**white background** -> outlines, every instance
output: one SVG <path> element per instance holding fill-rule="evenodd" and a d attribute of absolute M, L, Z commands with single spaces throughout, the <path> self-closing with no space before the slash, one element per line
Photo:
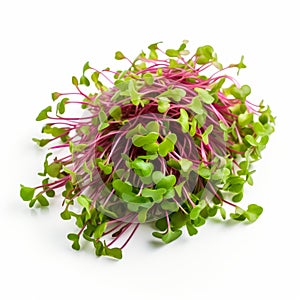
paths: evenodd
<path fill-rule="evenodd" d="M 0 241 L 1 299 L 107 299 L 200 299 L 205 296 L 209 299 L 253 299 L 274 298 L 299 299 L 299 212 L 300 208 L 298 146 L 299 134 L 299 33 L 300 23 L 296 1 L 198 1 L 118 1 L 55 1 L 0 1 L 0 25 L 1 143 L 0 152 L 1 180 Z M 127 247 L 122 262 L 96 258 L 90 250 L 74 252 L 65 236 L 73 229 L 73 225 L 60 219 L 60 207 L 59 200 L 48 209 L 31 210 L 19 199 L 19 184 L 36 185 L 39 179 L 36 174 L 41 168 L 44 152 L 33 145 L 30 137 L 39 136 L 40 128 L 35 119 L 38 112 L 51 103 L 50 93 L 54 91 L 67 91 L 71 89 L 71 76 L 80 74 L 82 66 L 87 60 L 99 68 L 116 65 L 113 58 L 117 49 L 132 57 L 153 42 L 164 41 L 166 47 L 176 47 L 184 38 L 191 41 L 190 48 L 206 44 L 212 44 L 224 65 L 239 61 L 241 54 L 245 55 L 246 70 L 242 70 L 238 81 L 251 85 L 253 91 L 251 100 L 258 103 L 262 98 L 268 103 L 277 117 L 276 131 L 256 168 L 255 186 L 246 190 L 245 203 L 258 203 L 264 207 L 264 213 L 254 225 L 238 224 L 234 226 L 216 221 L 211 221 L 200 229 L 200 233 L 192 238 L 185 236 L 173 244 L 161 247 L 153 244 L 150 228 L 141 228 Z"/>

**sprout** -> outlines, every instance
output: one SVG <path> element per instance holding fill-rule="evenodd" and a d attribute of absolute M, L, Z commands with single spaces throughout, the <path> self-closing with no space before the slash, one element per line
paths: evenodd
<path fill-rule="evenodd" d="M 41 147 L 51 145 L 45 160 L 43 172 L 38 174 L 44 177 L 41 186 L 32 188 L 21 185 L 20 197 L 32 207 L 36 204 L 42 206 L 49 205 L 48 199 L 60 193 L 64 208 L 61 217 L 66 220 L 74 219 L 80 231 L 67 235 L 74 249 L 79 251 L 82 238 L 94 245 L 96 256 L 110 256 L 118 259 L 122 258 L 122 250 L 130 240 L 141 223 L 153 222 L 159 231 L 153 232 L 153 236 L 168 244 L 182 235 L 182 228 L 186 227 L 189 235 L 195 235 L 207 219 L 218 214 L 225 220 L 227 216 L 225 207 L 233 209 L 229 215 L 233 220 L 255 222 L 264 209 L 255 204 L 250 204 L 246 210 L 236 204 L 242 200 L 245 183 L 252 185 L 253 163 L 261 158 L 261 151 L 265 148 L 274 129 L 274 119 L 268 106 L 252 104 L 248 99 L 252 89 L 247 85 L 239 85 L 235 78 L 224 72 L 231 68 L 244 69 L 243 56 L 239 63 L 223 67 L 211 46 L 198 47 L 190 57 L 186 40 L 178 48 L 162 51 L 158 42 L 148 46 L 149 54 L 141 52 L 133 62 L 118 50 L 114 59 L 129 61 L 129 69 L 114 71 L 108 68 L 99 71 L 87 62 L 80 77 L 71 77 L 75 91 L 71 93 L 53 92 L 52 97 L 57 109 L 49 106 L 41 111 L 36 120 L 47 122 L 41 131 L 50 138 L 32 139 Z M 79 105 L 84 112 L 81 116 L 66 117 L 69 105 Z M 59 157 L 61 148 L 68 152 L 67 156 Z M 55 151 L 58 156 L 52 156 Z M 58 196 L 54 201 L 60 201 Z"/>

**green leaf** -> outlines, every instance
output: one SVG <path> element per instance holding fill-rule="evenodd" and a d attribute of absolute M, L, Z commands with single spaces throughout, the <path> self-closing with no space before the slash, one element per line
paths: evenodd
<path fill-rule="evenodd" d="M 146 84 L 148 85 L 152 85 L 154 82 L 154 78 L 152 74 L 148 72 L 147 74 L 146 72 L 143 76 L 143 78 Z"/>
<path fill-rule="evenodd" d="M 195 235 L 199 232 L 198 231 L 189 221 L 187 224 L 186 222 L 187 231 L 188 229 L 188 234 L 191 236 Z"/>
<path fill-rule="evenodd" d="M 156 189 L 163 188 L 167 190 L 172 187 L 176 184 L 176 179 L 175 175 L 171 174 L 173 175 L 169 175 L 162 178 L 156 185 Z"/>
<path fill-rule="evenodd" d="M 263 136 L 268 135 L 268 134 L 265 129 L 263 125 L 259 122 L 255 122 L 253 125 L 254 130 L 257 135 L 259 136 Z"/>
<path fill-rule="evenodd" d="M 127 207 L 130 211 L 134 212 L 138 212 L 141 208 L 146 208 L 148 209 L 152 207 L 153 206 L 153 202 L 148 198 L 140 196 L 138 196 L 135 194 L 134 193 L 128 194 L 123 193 L 121 196 L 124 201 L 127 202 Z"/>
<path fill-rule="evenodd" d="M 181 228 L 186 225 L 186 224 L 188 220 L 189 219 L 187 215 L 185 214 L 180 210 L 176 211 L 178 212 L 173 213 L 169 216 L 170 218 L 170 222 L 172 225 L 173 229 L 177 229 Z M 165 230 L 167 229 L 167 225 L 166 223 L 166 227 L 162 229 L 158 227 L 161 230 Z M 164 220 L 166 220 L 165 217 Z M 163 223 L 162 225 L 164 225 Z"/>
<path fill-rule="evenodd" d="M 209 104 L 213 103 L 215 99 L 214 98 L 214 97 L 210 95 L 208 91 L 201 88 L 196 88 L 194 89 L 198 94 L 200 98 L 201 98 L 204 103 Z"/>
<path fill-rule="evenodd" d="M 177 212 L 179 208 L 178 207 L 177 203 L 173 201 L 166 201 L 166 200 L 162 202 L 161 205 L 160 205 L 163 210 L 171 212 Z"/>
<path fill-rule="evenodd" d="M 102 206 L 100 204 L 97 208 L 102 214 L 114 219 L 117 219 L 119 216 L 114 212 L 108 209 L 106 209 Z"/>
<path fill-rule="evenodd" d="M 55 163 L 55 162 L 51 164 L 46 167 L 46 171 L 49 175 L 50 176 L 54 178 L 58 177 L 60 173 L 60 172 L 62 169 L 62 163 Z"/>
<path fill-rule="evenodd" d="M 219 207 L 219 209 L 222 219 L 225 220 L 226 218 L 226 211 L 223 207 Z"/>
<path fill-rule="evenodd" d="M 47 199 L 42 195 L 38 195 L 36 199 L 37 199 L 37 200 L 40 204 L 42 206 L 49 206 L 49 203 Z"/>
<path fill-rule="evenodd" d="M 119 248 L 109 248 L 105 246 L 103 250 L 103 255 L 104 255 L 118 259 L 122 259 L 122 250 Z"/>
<path fill-rule="evenodd" d="M 156 51 L 154 50 L 150 50 L 149 59 L 153 60 L 157 60 L 158 59 L 158 55 Z"/>
<path fill-rule="evenodd" d="M 79 130 L 80 130 L 80 133 L 81 131 L 84 135 L 88 135 L 90 132 L 90 126 L 86 125 L 82 126 L 81 126 Z"/>
<path fill-rule="evenodd" d="M 208 145 L 209 144 L 209 140 L 208 138 L 209 134 L 213 131 L 213 124 L 211 124 L 211 126 L 210 124 L 202 135 L 202 137 L 204 144 Z"/>
<path fill-rule="evenodd" d="M 84 172 L 90 176 L 90 181 L 91 183 L 93 179 L 93 175 L 92 170 L 90 170 L 86 161 L 85 161 L 83 165 L 83 168 Z M 92 169 L 94 166 L 95 165 L 91 165 Z"/>
<path fill-rule="evenodd" d="M 170 100 L 168 98 L 164 97 L 160 97 L 158 100 L 158 110 L 160 113 L 164 113 L 169 109 L 170 105 Z"/>
<path fill-rule="evenodd" d="M 243 192 L 241 192 L 232 197 L 232 201 L 235 202 L 240 202 L 242 200 L 243 196 Z"/>
<path fill-rule="evenodd" d="M 184 65 L 179 63 L 174 59 L 169 59 L 169 68 L 181 68 L 186 66 Z"/>
<path fill-rule="evenodd" d="M 175 188 L 171 188 L 169 189 L 168 189 L 164 195 L 164 199 L 174 199 L 175 195 Z"/>
<path fill-rule="evenodd" d="M 192 220 L 196 220 L 198 218 L 201 211 L 202 210 L 200 206 L 197 206 L 193 207 L 190 213 L 190 219 Z"/>
<path fill-rule="evenodd" d="M 186 49 L 186 46 L 188 42 L 187 40 L 184 40 L 180 46 L 178 50 L 178 51 L 182 51 Z"/>
<path fill-rule="evenodd" d="M 80 84 L 82 84 L 86 86 L 90 86 L 90 82 L 86 76 L 82 75 L 80 78 Z"/>
<path fill-rule="evenodd" d="M 249 144 L 253 146 L 257 146 L 258 144 L 254 137 L 250 135 L 246 135 L 245 138 L 245 139 Z"/>
<path fill-rule="evenodd" d="M 222 70 L 223 70 L 223 65 L 219 62 L 216 60 L 215 59 L 212 63 L 217 69 Z"/>
<path fill-rule="evenodd" d="M 245 100 L 246 100 L 246 97 L 251 93 L 251 89 L 250 86 L 246 85 L 244 85 L 239 88 L 235 87 L 237 86 L 233 86 L 230 88 L 230 92 L 236 99 Z"/>
<path fill-rule="evenodd" d="M 64 173 L 65 171 L 66 173 L 71 175 L 72 183 L 75 184 L 76 182 L 76 177 L 77 177 L 75 172 L 69 169 L 64 166 L 63 169 Z"/>
<path fill-rule="evenodd" d="M 262 146 L 264 146 L 268 143 L 269 139 L 269 136 L 262 136 L 260 142 L 258 143 Z"/>
<path fill-rule="evenodd" d="M 40 139 L 33 138 L 32 140 L 38 144 L 38 146 L 43 147 L 49 143 L 50 142 L 52 141 L 49 139 L 44 139 L 38 140 Z"/>
<path fill-rule="evenodd" d="M 75 223 L 77 227 L 82 228 L 84 225 L 84 221 L 82 217 L 82 215 L 77 215 L 75 216 L 76 220 L 76 223 Z"/>
<path fill-rule="evenodd" d="M 264 126 L 267 122 L 268 124 L 269 119 L 267 115 L 266 114 L 262 114 L 259 118 L 259 120 Z"/>
<path fill-rule="evenodd" d="M 125 56 L 124 55 L 121 51 L 117 51 L 115 54 L 115 58 L 116 60 L 120 60 L 125 59 Z"/>
<path fill-rule="evenodd" d="M 94 241 L 95 251 L 96 256 L 100 257 L 101 256 L 103 255 L 103 251 L 104 247 L 102 242 L 100 241 Z"/>
<path fill-rule="evenodd" d="M 200 128 L 204 125 L 206 120 L 207 113 L 206 110 L 203 114 L 199 114 L 194 116 L 194 118 L 197 122 L 199 128 Z"/>
<path fill-rule="evenodd" d="M 179 51 L 174 49 L 167 49 L 166 51 L 166 55 L 170 57 L 179 57 L 180 55 Z"/>
<path fill-rule="evenodd" d="M 174 187 L 174 189 L 180 198 L 182 195 L 182 189 L 184 185 L 186 182 L 184 181 Z"/>
<path fill-rule="evenodd" d="M 72 245 L 72 247 L 73 249 L 78 251 L 79 249 L 80 251 L 80 246 L 79 242 L 74 242 Z"/>
<path fill-rule="evenodd" d="M 33 199 L 35 191 L 35 188 L 27 187 L 23 185 L 21 185 L 20 194 L 21 198 L 25 201 L 31 201 Z"/>
<path fill-rule="evenodd" d="M 67 238 L 72 241 L 73 241 L 72 248 L 75 250 L 80 250 L 79 237 L 77 234 L 71 234 L 73 233 L 69 234 L 68 233 Z"/>
<path fill-rule="evenodd" d="M 98 83 L 99 75 L 100 75 L 99 72 L 96 71 L 92 73 L 91 77 L 92 81 L 96 84 Z"/>
<path fill-rule="evenodd" d="M 232 184 L 229 188 L 228 190 L 233 193 L 241 193 L 243 190 L 243 184 Z"/>
<path fill-rule="evenodd" d="M 151 176 L 140 176 L 140 178 L 141 182 L 145 185 L 149 185 L 152 184 L 152 180 Z"/>
<path fill-rule="evenodd" d="M 190 130 L 190 134 L 192 137 L 196 134 L 197 124 L 197 120 L 194 118 L 193 118 L 191 123 L 189 124 L 191 125 Z"/>
<path fill-rule="evenodd" d="M 247 218 L 244 215 L 244 213 L 245 211 L 239 207 L 237 206 L 235 209 L 235 213 L 231 213 L 230 216 L 231 219 L 238 221 L 243 221 Z"/>
<path fill-rule="evenodd" d="M 254 184 L 253 177 L 250 175 L 248 175 L 247 178 L 247 183 L 252 186 Z"/>
<path fill-rule="evenodd" d="M 207 207 L 207 209 L 209 217 L 214 217 L 216 214 L 218 210 L 218 206 L 215 206 L 211 207 Z"/>
<path fill-rule="evenodd" d="M 102 110 L 101 109 L 98 116 L 100 124 L 108 122 L 107 121 L 107 117 L 106 113 Z"/>
<path fill-rule="evenodd" d="M 202 114 L 204 113 L 203 106 L 201 100 L 202 98 L 199 96 L 195 96 L 192 100 L 191 104 L 187 105 L 191 110 L 198 114 Z"/>
<path fill-rule="evenodd" d="M 100 132 L 106 128 L 110 126 L 111 125 L 107 123 L 103 123 L 99 125 L 98 128 L 98 132 Z"/>
<path fill-rule="evenodd" d="M 168 243 L 172 242 L 177 239 L 182 235 L 182 231 L 178 229 L 178 230 L 173 231 L 169 230 L 167 233 L 162 236 L 162 241 L 166 242 L 164 243 Z"/>
<path fill-rule="evenodd" d="M 83 67 L 83 73 L 85 73 L 89 68 L 90 70 L 89 62 L 86 62 Z"/>
<path fill-rule="evenodd" d="M 152 174 L 152 179 L 155 184 L 157 184 L 164 176 L 164 174 L 160 171 L 154 171 Z"/>
<path fill-rule="evenodd" d="M 47 196 L 51 198 L 53 198 L 55 195 L 55 191 L 53 190 L 48 190 L 46 193 Z"/>
<path fill-rule="evenodd" d="M 137 174 L 145 177 L 150 176 L 154 168 L 153 164 L 149 162 L 145 162 L 144 160 L 138 158 L 131 162 L 131 167 L 136 170 L 140 170 L 141 172 L 141 174 Z"/>
<path fill-rule="evenodd" d="M 133 144 L 137 147 L 142 147 L 146 145 L 152 144 L 152 143 L 156 142 L 159 136 L 159 133 L 155 132 L 151 132 L 146 135 L 147 136 L 137 135 L 133 136 L 132 140 Z"/>
<path fill-rule="evenodd" d="M 161 42 L 156 42 L 158 43 L 154 43 L 148 46 L 148 49 L 151 50 L 157 50 L 158 48 L 158 44 L 163 43 Z"/>
<path fill-rule="evenodd" d="M 179 123 L 181 124 L 183 133 L 185 133 L 189 132 L 189 118 L 188 114 L 185 109 L 180 109 L 180 116 L 178 120 Z"/>
<path fill-rule="evenodd" d="M 227 79 L 223 78 L 221 79 L 214 84 L 213 85 L 211 91 L 211 93 L 217 93 L 222 87 L 226 80 Z"/>
<path fill-rule="evenodd" d="M 222 181 L 230 175 L 230 170 L 226 168 L 220 168 L 216 170 L 215 170 L 212 175 L 212 180 L 217 180 L 215 181 L 221 180 L 222 180 Z"/>
<path fill-rule="evenodd" d="M 137 134 L 141 135 L 145 135 L 147 132 L 147 130 L 140 124 L 137 125 L 137 126 L 128 131 L 127 135 L 126 133 L 126 138 L 128 138 L 132 137 Z"/>
<path fill-rule="evenodd" d="M 175 88 L 173 89 L 169 89 L 166 91 L 162 93 L 157 97 L 159 98 L 164 97 L 168 98 L 172 98 L 174 101 L 178 102 L 186 95 L 186 91 L 183 89 L 179 88 Z"/>
<path fill-rule="evenodd" d="M 240 70 L 247 67 L 246 66 L 243 62 L 244 58 L 244 56 L 241 56 L 241 60 L 240 61 L 236 66 L 238 69 L 237 75 L 239 75 Z"/>
<path fill-rule="evenodd" d="M 76 86 L 77 88 L 78 84 L 78 79 L 74 76 L 72 76 L 72 84 Z"/>
<path fill-rule="evenodd" d="M 193 165 L 193 163 L 187 159 L 184 158 L 179 161 L 179 162 L 181 166 L 181 168 L 183 172 L 187 172 L 190 171 L 190 170 Z"/>
<path fill-rule="evenodd" d="M 141 159 L 154 160 L 159 156 L 156 154 L 148 154 L 146 155 L 139 155 L 138 158 Z"/>
<path fill-rule="evenodd" d="M 158 219 L 155 223 L 155 227 L 157 228 L 161 231 L 165 231 L 168 227 L 167 221 L 165 217 L 164 218 Z"/>
<path fill-rule="evenodd" d="M 177 137 L 176 134 L 172 133 L 168 134 L 164 139 L 165 140 L 171 141 L 169 142 L 175 145 L 177 141 Z"/>
<path fill-rule="evenodd" d="M 79 241 L 79 237 L 78 234 L 71 233 L 67 235 L 67 238 L 71 241 L 76 242 L 74 241 Z"/>
<path fill-rule="evenodd" d="M 207 167 L 200 165 L 198 170 L 198 174 L 205 179 L 210 179 L 211 175 L 211 170 Z"/>
<path fill-rule="evenodd" d="M 51 112 L 52 112 L 52 108 L 53 107 L 49 106 L 47 107 L 40 112 L 36 119 L 36 121 L 40 121 L 44 120 L 48 118 L 48 113 Z"/>
<path fill-rule="evenodd" d="M 63 220 L 70 220 L 71 218 L 71 214 L 67 209 L 63 211 L 60 215 Z"/>
<path fill-rule="evenodd" d="M 205 218 L 204 218 L 200 216 L 195 220 L 193 222 L 194 226 L 198 227 L 203 226 L 206 222 Z"/>
<path fill-rule="evenodd" d="M 241 207 L 236 207 L 236 209 L 235 213 L 230 215 L 232 219 L 239 220 L 237 221 L 242 221 L 246 219 L 247 218 L 249 222 L 255 222 L 262 213 L 263 212 L 263 208 L 262 207 L 255 204 L 250 204 L 247 209 L 246 211 L 240 208 Z"/>
<path fill-rule="evenodd" d="M 159 203 L 163 200 L 163 196 L 166 191 L 166 189 L 162 188 L 155 189 L 155 190 L 147 188 L 144 188 L 142 191 L 142 196 L 144 197 L 148 197 L 152 198 L 155 203 Z"/>
<path fill-rule="evenodd" d="M 57 100 L 61 95 L 61 94 L 57 92 L 53 92 L 51 95 L 53 101 Z"/>
<path fill-rule="evenodd" d="M 241 127 L 244 127 L 250 123 L 254 122 L 253 121 L 253 114 L 251 113 L 246 113 L 248 112 L 241 114 L 238 116 L 238 122 Z"/>
<path fill-rule="evenodd" d="M 69 99 L 67 98 L 63 98 L 57 105 L 56 110 L 57 115 L 58 113 L 63 114 L 65 113 L 65 107 L 66 103 Z"/>
<path fill-rule="evenodd" d="M 112 173 L 113 167 L 111 164 L 104 164 L 103 162 L 99 161 L 98 160 L 97 164 L 101 170 L 102 170 L 105 175 L 108 175 Z"/>
<path fill-rule="evenodd" d="M 88 214 L 90 211 L 91 199 L 90 199 L 87 197 L 83 195 L 82 195 L 78 197 L 77 200 L 78 204 L 87 210 Z"/>
<path fill-rule="evenodd" d="M 155 132 L 159 133 L 159 131 L 160 127 L 158 122 L 156 121 L 150 121 L 146 126 L 146 130 L 149 132 Z"/>
<path fill-rule="evenodd" d="M 112 184 L 114 189 L 119 192 L 122 193 L 126 193 L 128 194 L 132 192 L 132 186 L 127 183 L 126 183 L 119 179 L 115 179 Z"/>
<path fill-rule="evenodd" d="M 169 133 L 159 145 L 158 148 L 158 153 L 163 157 L 165 157 L 168 153 L 173 151 L 174 149 L 175 144 L 177 140 L 177 136 L 173 133 Z"/>
<path fill-rule="evenodd" d="M 245 217 L 247 218 L 249 222 L 255 222 L 259 217 L 262 213 L 263 212 L 263 208 L 262 207 L 255 204 L 250 204 L 248 207 L 247 211 L 244 212 Z"/>
<path fill-rule="evenodd" d="M 96 239 L 100 239 L 98 238 L 102 237 L 102 236 L 105 231 L 107 226 L 107 223 L 105 222 L 97 226 L 94 232 L 94 238 Z"/>
<path fill-rule="evenodd" d="M 37 200 L 38 199 L 34 198 L 29 202 L 29 207 L 32 208 L 35 204 Z"/>
<path fill-rule="evenodd" d="M 209 45 L 204 45 L 206 46 L 199 47 L 196 52 L 197 60 L 197 64 L 205 64 L 209 62 L 213 59 L 213 55 L 214 49 Z"/>
<path fill-rule="evenodd" d="M 134 81 L 132 80 L 130 80 L 128 86 L 128 95 L 130 96 L 132 104 L 136 105 L 136 106 L 140 104 L 141 96 L 141 94 L 137 92 Z M 123 92 L 121 94 L 127 95 L 127 93 Z"/>
<path fill-rule="evenodd" d="M 83 151 L 89 146 L 86 144 L 81 144 L 75 145 L 72 143 L 70 143 L 70 149 L 71 153 L 78 153 Z"/>
<path fill-rule="evenodd" d="M 167 161 L 167 165 L 171 167 L 172 168 L 177 169 L 175 170 L 180 170 L 181 168 L 180 163 L 176 160 L 172 158 L 171 158 Z"/>
<path fill-rule="evenodd" d="M 121 108 L 120 106 L 114 106 L 109 110 L 109 114 L 113 117 L 114 120 L 120 120 L 121 118 L 122 113 Z"/>
<path fill-rule="evenodd" d="M 147 151 L 147 152 L 156 153 L 158 149 L 159 145 L 157 143 L 154 143 L 150 144 L 143 146 L 143 149 Z"/>
<path fill-rule="evenodd" d="M 62 128 L 55 127 L 51 127 L 53 126 L 47 124 L 47 125 L 44 126 L 42 130 L 42 133 L 51 134 L 53 137 L 57 137 L 62 135 L 66 133 L 66 130 Z"/>
<path fill-rule="evenodd" d="M 145 209 L 145 208 L 141 210 L 138 214 L 138 219 L 139 223 L 145 223 L 147 219 L 147 217 L 148 209 Z"/>
<path fill-rule="evenodd" d="M 162 238 L 164 234 L 160 232 L 152 232 L 152 235 L 157 238 L 161 239 Z"/>

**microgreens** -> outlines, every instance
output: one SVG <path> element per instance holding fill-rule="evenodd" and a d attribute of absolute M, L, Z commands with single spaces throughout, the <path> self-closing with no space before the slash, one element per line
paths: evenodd
<path fill-rule="evenodd" d="M 184 40 L 177 49 L 162 50 L 159 42 L 148 46 L 149 53 L 142 52 L 132 61 L 120 51 L 116 52 L 115 59 L 129 61 L 129 69 L 114 71 L 109 68 L 100 71 L 86 63 L 80 76 L 71 78 L 75 91 L 71 93 L 52 92 L 52 99 L 57 107 L 49 106 L 39 113 L 36 120 L 46 122 L 41 131 L 50 138 L 32 139 L 41 147 L 48 146 L 51 152 L 46 155 L 43 172 L 38 174 L 43 177 L 41 185 L 34 188 L 21 185 L 20 197 L 30 205 L 49 206 L 49 199 L 61 192 L 64 208 L 61 217 L 65 220 L 75 219 L 79 232 L 67 235 L 75 250 L 79 250 L 83 238 L 94 245 L 96 256 L 110 256 L 118 259 L 122 258 L 122 250 L 127 244 L 141 223 L 153 222 L 158 230 L 152 235 L 167 244 L 180 237 L 184 226 L 190 236 L 197 234 L 199 227 L 205 224 L 206 220 L 219 214 L 222 219 L 227 219 L 226 207 L 232 209 L 229 215 L 232 220 L 255 222 L 264 209 L 252 203 L 245 210 L 237 204 L 242 200 L 245 184 L 253 185 L 252 164 L 259 159 L 274 129 L 274 120 L 269 107 L 262 103 L 255 105 L 248 100 L 251 90 L 248 85 L 239 85 L 235 78 L 224 72 L 231 68 L 241 69 L 246 67 L 242 57 L 239 63 L 223 67 L 211 46 L 198 47 L 192 56 L 186 48 L 188 42 Z M 70 104 L 78 104 L 84 112 L 81 117 L 65 117 Z M 70 153 L 62 158 L 52 154 L 62 148 Z"/>

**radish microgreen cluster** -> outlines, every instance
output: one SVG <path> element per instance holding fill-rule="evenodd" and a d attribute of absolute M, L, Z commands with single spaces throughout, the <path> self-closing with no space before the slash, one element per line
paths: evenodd
<path fill-rule="evenodd" d="M 240 85 L 234 77 L 226 74 L 226 70 L 234 68 L 238 70 L 246 67 L 242 57 L 239 63 L 223 67 L 211 46 L 198 47 L 192 56 L 186 48 L 188 41 L 183 41 L 178 49 L 160 50 L 160 43 L 150 44 L 148 53 L 142 52 L 134 60 L 130 60 L 120 51 L 116 52 L 115 59 L 128 61 L 129 69 L 114 71 L 108 68 L 99 71 L 87 62 L 80 77 L 72 76 L 73 92 L 69 93 L 54 92 L 51 96 L 57 107 L 48 106 L 39 113 L 36 120 L 45 122 L 42 131 L 49 138 L 33 139 L 40 147 L 48 146 L 50 151 L 46 156 L 43 170 L 39 175 L 43 177 L 41 185 L 33 188 L 21 185 L 20 196 L 31 206 L 48 206 L 50 198 L 60 199 L 57 193 L 61 194 L 63 209 L 61 216 L 64 220 L 74 219 L 79 231 L 68 235 L 74 249 L 79 250 L 82 238 L 94 245 L 96 256 L 109 256 L 120 259 L 124 248 L 142 223 L 152 222 L 157 229 L 152 235 L 168 244 L 181 236 L 184 226 L 190 236 L 197 234 L 199 227 L 205 224 L 206 219 L 218 215 L 223 219 L 227 219 L 227 210 L 232 220 L 255 222 L 263 211 L 262 207 L 252 203 L 243 209 L 239 204 L 243 197 L 245 184 L 253 185 L 252 164 L 259 159 L 274 129 L 274 119 L 268 106 L 252 104 L 248 99 L 252 89 L 247 85 Z M 67 109 L 70 105 L 79 105 L 83 111 L 80 116 L 66 117 Z"/>

